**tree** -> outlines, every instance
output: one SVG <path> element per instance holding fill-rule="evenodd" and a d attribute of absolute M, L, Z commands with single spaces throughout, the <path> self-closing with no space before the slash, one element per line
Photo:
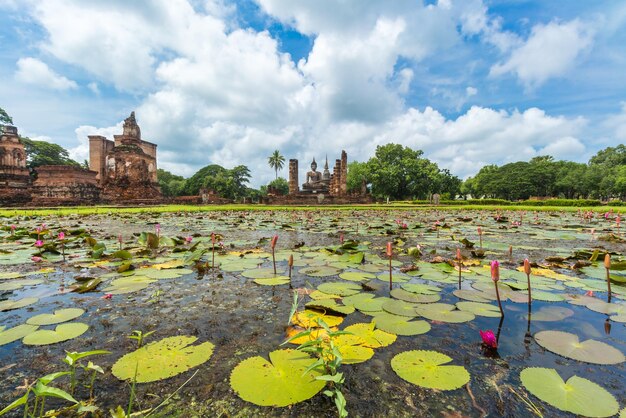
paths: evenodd
<path fill-rule="evenodd" d="M 44 141 L 35 140 L 25 137 L 20 137 L 20 140 L 24 145 L 27 157 L 27 166 L 30 170 L 43 165 L 67 165 L 80 167 L 80 164 L 69 157 L 69 152 L 58 144 L 55 144 Z"/>
<path fill-rule="evenodd" d="M 416 150 L 397 144 L 390 143 L 386 145 L 377 147 L 375 154 L 367 163 L 367 170 L 372 186 L 372 194 L 379 198 L 388 198 L 397 200 L 417 197 L 426 198 L 433 190 L 439 170 L 436 164 L 424 158 L 420 158 L 424 153 L 420 150 Z"/>
<path fill-rule="evenodd" d="M 275 150 L 272 155 L 268 158 L 268 162 L 269 166 L 275 170 L 275 178 L 278 179 L 278 175 L 277 174 L 278 170 L 282 170 L 285 161 L 285 157 L 281 155 L 279 150 Z"/>
<path fill-rule="evenodd" d="M 0 125 L 11 125 L 13 124 L 13 120 L 12 119 L 3 108 L 0 108 Z"/>
<path fill-rule="evenodd" d="M 289 185 L 287 180 L 282 177 L 281 177 L 274 180 L 267 185 L 267 189 L 271 188 L 270 187 L 275 189 L 280 195 L 287 195 L 289 192 Z"/>
<path fill-rule="evenodd" d="M 213 190 L 222 197 L 230 199 L 236 199 L 247 196 L 250 189 L 244 185 L 249 182 L 250 176 L 250 171 L 246 166 L 241 165 L 229 170 L 213 163 L 201 169 L 186 181 L 184 188 L 184 193 L 188 195 L 198 195 L 200 188 L 205 188 Z"/>
<path fill-rule="evenodd" d="M 347 191 L 350 193 L 356 193 L 360 192 L 364 182 L 366 185 L 369 183 L 368 178 L 369 178 L 368 167 L 367 163 L 363 163 L 355 161 L 353 161 L 348 164 L 347 180 L 346 178 L 347 186 Z"/>
<path fill-rule="evenodd" d="M 185 184 L 185 180 L 183 176 L 175 175 L 168 171 L 161 169 L 157 169 L 157 177 L 159 185 L 164 196 L 169 197 L 173 197 L 180 196 L 184 190 Z"/>

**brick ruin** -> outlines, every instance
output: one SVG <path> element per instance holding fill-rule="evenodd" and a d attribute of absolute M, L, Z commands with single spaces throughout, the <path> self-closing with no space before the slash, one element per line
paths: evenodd
<path fill-rule="evenodd" d="M 348 195 L 347 182 L 348 164 L 346 151 L 342 150 L 340 159 L 336 159 L 332 174 L 329 172 L 327 159 L 322 173 L 316 171 L 317 164 L 314 158 L 311 164 L 311 171 L 307 172 L 304 182 L 301 189 L 299 182 L 299 161 L 296 159 L 290 159 L 288 168 L 289 180 L 288 178 L 289 191 L 287 196 L 269 196 L 267 203 L 274 204 L 318 204 L 322 203 L 335 204 L 358 203 L 371 203 L 371 197 L 362 192 L 355 195 Z"/>
<path fill-rule="evenodd" d="M 79 205 L 87 203 L 95 203 L 100 201 L 101 189 L 96 178 L 97 173 L 93 171 L 83 169 L 79 167 L 71 166 L 48 165 L 37 167 L 37 177 L 32 186 L 32 203 L 39 206 L 72 205 Z"/>
<path fill-rule="evenodd" d="M 155 203 L 163 199 L 158 185 L 157 174 L 156 144 L 141 140 L 141 132 L 135 118 L 135 113 L 131 112 L 130 116 L 124 120 L 122 135 L 115 135 L 113 142 L 102 136 L 89 136 L 90 156 L 89 163 L 90 169 L 97 173 L 96 177 L 103 189 L 102 200 L 108 203 Z"/>
<path fill-rule="evenodd" d="M 30 189 L 31 179 L 29 171 L 26 167 L 26 154 L 24 146 L 19 139 L 18 130 L 14 126 L 0 126 L 0 203 L 6 205 L 12 202 L 19 204 L 27 203 L 30 199 Z"/>

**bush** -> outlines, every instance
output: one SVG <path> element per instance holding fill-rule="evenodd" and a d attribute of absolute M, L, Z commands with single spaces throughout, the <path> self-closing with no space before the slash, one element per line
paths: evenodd
<path fill-rule="evenodd" d="M 578 207 L 601 206 L 602 202 L 598 200 L 588 199 L 549 199 L 547 200 L 528 200 L 516 203 L 525 206 L 545 206 L 568 207 Z"/>

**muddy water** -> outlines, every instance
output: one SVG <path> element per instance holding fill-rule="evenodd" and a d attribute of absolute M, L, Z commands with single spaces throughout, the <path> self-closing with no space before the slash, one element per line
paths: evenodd
<path fill-rule="evenodd" d="M 18 341 L 0 347 L 0 407 L 23 393 L 15 389 L 29 379 L 64 369 L 64 351 L 109 350 L 113 354 L 92 358 L 106 370 L 96 381 L 95 402 L 103 411 L 127 403 L 130 387 L 110 374 L 110 367 L 120 356 L 135 349 L 135 341 L 127 338 L 134 330 L 155 331 L 148 341 L 174 335 L 192 335 L 215 344 L 214 355 L 162 410 L 162 416 L 312 416 L 336 416 L 334 404 L 321 394 L 289 408 L 264 408 L 240 400 L 229 386 L 231 370 L 243 359 L 273 351 L 283 342 L 293 295 L 288 286 L 260 286 L 236 273 L 221 272 L 195 273 L 171 280 L 159 280 L 143 291 L 102 299 L 103 292 L 80 294 L 59 291 L 85 270 L 59 262 L 45 264 L 56 268 L 56 272 L 42 276 L 45 283 L 20 290 L 1 293 L 0 299 L 36 296 L 41 301 L 26 308 L 0 313 L 0 324 L 12 328 L 34 315 L 65 307 L 80 307 L 87 311 L 79 320 L 91 326 L 80 338 L 49 346 L 29 347 Z M 545 350 L 527 336 L 527 304 L 504 302 L 505 317 L 501 327 L 497 355 L 483 351 L 478 330 L 498 329 L 499 319 L 480 317 L 463 324 L 433 323 L 429 333 L 411 337 L 400 336 L 392 346 L 375 350 L 375 356 L 365 363 L 341 366 L 346 376 L 344 391 L 351 416 L 375 417 L 388 416 L 532 416 L 522 398 L 537 405 L 547 416 L 568 416 L 525 392 L 519 381 L 519 372 L 528 366 L 553 367 L 566 379 L 575 374 L 600 384 L 616 397 L 622 408 L 626 403 L 626 364 L 607 366 L 592 365 L 564 358 Z M 164 236 L 199 234 L 196 240 L 207 240 L 211 232 L 218 232 L 237 249 L 251 248 L 262 238 L 279 233 L 279 248 L 290 248 L 303 242 L 309 247 L 338 244 L 338 231 L 345 231 L 345 237 L 371 242 L 370 251 L 379 255 L 385 242 L 400 237 L 410 245 L 423 244 L 426 261 L 438 255 L 451 258 L 462 236 L 477 242 L 476 225 L 483 226 L 485 243 L 497 248 L 488 257 L 508 261 L 508 245 L 514 245 L 511 267 L 526 257 L 539 261 L 553 255 L 601 246 L 624 255 L 624 244 L 600 242 L 596 238 L 611 227 L 601 221 L 585 224 L 573 214 L 540 214 L 518 228 L 494 220 L 491 212 L 463 212 L 471 221 L 458 219 L 457 212 L 388 212 L 250 213 L 145 215 L 136 217 L 110 215 L 20 220 L 20 224 L 36 225 L 40 223 L 87 228 L 99 240 L 109 240 L 111 247 L 118 233 L 124 234 L 128 246 L 134 232 L 151 231 L 155 222 L 159 222 Z M 469 387 L 447 392 L 424 389 L 405 382 L 390 367 L 391 358 L 401 352 L 415 349 L 441 351 L 454 359 L 454 364 L 465 366 L 471 375 Z M 573 332 L 583 340 L 590 338 L 606 342 L 626 353 L 626 330 L 624 324 L 612 323 L 609 334 L 605 327 L 606 316 L 565 302 L 533 302 L 534 313 L 545 306 L 564 306 L 576 312 L 573 316 L 557 322 L 530 322 L 530 334 L 546 329 Z M 163 381 L 139 385 L 136 410 L 154 407 L 191 377 L 193 370 Z M 318 279 L 299 274 L 295 267 L 292 283 L 294 288 L 314 287 L 325 281 L 338 281 L 337 277 Z M 43 266 L 30 264 L 0 266 L 0 271 L 33 271 Z M 442 284 L 442 302 L 455 303 L 460 300 L 450 293 L 458 287 Z M 358 311 L 346 317 L 342 327 L 372 319 Z M 408 230 L 398 230 L 395 219 L 407 221 Z M 79 387 L 77 399 L 88 399 L 88 390 Z M 106 268 L 90 268 L 89 274 L 107 273 Z M 383 285 L 376 293 L 389 296 Z M 546 237 L 545 231 L 553 231 L 558 237 Z M 399 261 L 410 262 L 409 256 L 398 256 Z M 588 228 L 596 228 L 596 237 L 588 233 Z M 442 227 L 432 228 L 438 218 Z M 280 261 L 279 268 L 286 269 L 286 262 Z M 566 293 L 581 294 L 575 288 Z M 558 270 L 573 276 L 574 271 Z"/>

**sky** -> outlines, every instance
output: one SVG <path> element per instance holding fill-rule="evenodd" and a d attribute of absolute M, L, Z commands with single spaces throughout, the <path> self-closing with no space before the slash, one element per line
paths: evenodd
<path fill-rule="evenodd" d="M 530 159 L 541 154 L 584 163 L 600 149 L 626 142 L 626 2 L 619 0 L 333 0 L 0 0 L 0 106 L 12 116 L 22 135 L 53 142 L 67 148 L 76 161 L 88 159 L 88 134 L 112 135 L 121 133 L 121 123 L 134 109 L 145 140 L 158 144 L 158 167 L 187 177 L 210 163 L 230 168 L 243 163 L 250 168 L 254 188 L 275 178 L 266 160 L 277 148 L 286 159 L 299 158 L 301 183 L 311 160 L 329 158 L 331 168 L 344 149 L 350 161 L 368 161 L 378 146 L 393 142 L 424 151 L 424 156 L 462 178 L 474 175 L 482 166 Z M 279 175 L 287 177 L 287 162 Z"/>

